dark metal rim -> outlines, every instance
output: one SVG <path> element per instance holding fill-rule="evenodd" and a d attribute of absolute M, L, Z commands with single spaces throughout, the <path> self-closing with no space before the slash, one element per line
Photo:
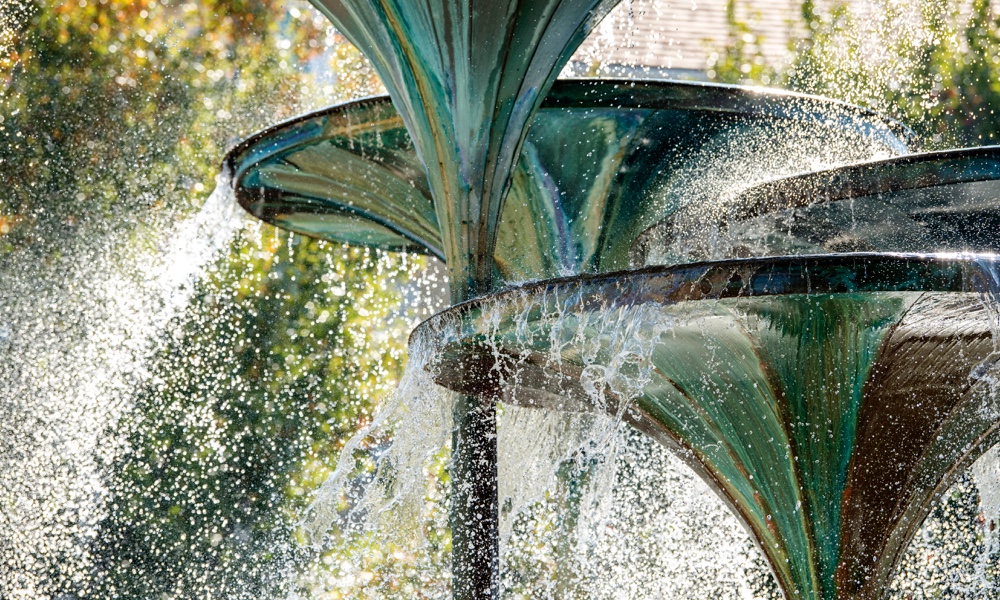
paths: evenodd
<path fill-rule="evenodd" d="M 881 160 L 858 163 L 822 171 L 806 173 L 762 183 L 741 193 L 736 203 L 740 208 L 736 218 L 750 218 L 768 210 L 807 206 L 819 202 L 828 202 L 900 191 L 963 183 L 995 180 L 1000 178 L 1000 146 L 985 146 L 912 154 Z"/>
<path fill-rule="evenodd" d="M 455 305 L 430 317 L 415 328 L 408 339 L 411 344 L 422 332 L 447 320 L 462 319 L 490 303 L 511 301 L 528 296 L 581 294 L 580 305 L 585 308 L 608 308 L 652 302 L 673 303 L 686 301 L 799 294 L 838 294 L 868 292 L 917 292 L 928 291 L 951 292 L 984 291 L 986 267 L 1000 267 L 1000 255 L 983 254 L 843 253 L 839 254 L 746 258 L 652 267 L 608 273 L 558 278 L 528 283 Z"/>
<path fill-rule="evenodd" d="M 683 106 L 676 97 L 666 95 L 670 91 L 690 91 L 713 92 L 713 100 L 723 103 L 714 105 L 703 98 L 700 103 L 702 110 L 715 110 L 743 113 L 764 112 L 768 104 L 796 102 L 818 108 L 835 109 L 851 117 L 870 121 L 875 124 L 884 126 L 908 145 L 914 144 L 917 138 L 913 131 L 901 123 L 871 110 L 832 99 L 789 91 L 724 84 L 665 80 L 636 80 L 605 78 L 557 80 L 540 108 L 557 107 L 594 107 L 608 105 L 612 102 L 615 107 L 656 109 Z M 239 155 L 273 134 L 303 122 L 337 113 L 344 113 L 368 106 L 392 103 L 388 95 L 376 95 L 315 110 L 283 121 L 252 134 L 229 150 L 223 160 L 223 168 L 235 176 Z M 592 88 L 591 94 L 569 94 Z"/>

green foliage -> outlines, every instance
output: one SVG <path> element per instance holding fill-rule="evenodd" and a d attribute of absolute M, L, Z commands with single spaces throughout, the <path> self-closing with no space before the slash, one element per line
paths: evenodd
<path fill-rule="evenodd" d="M 762 40 L 754 33 L 751 24 L 739 15 L 739 8 L 737 0 L 727 0 L 726 11 L 727 36 L 723 45 L 710 51 L 707 63 L 707 74 L 710 79 L 726 83 L 768 85 L 775 77 L 774 69 L 767 65 L 761 47 Z"/>
<path fill-rule="evenodd" d="M 295 105 L 301 83 L 294 67 L 317 54 L 322 32 L 311 18 L 293 19 L 283 4 L 266 0 L 217 0 L 187 4 L 172 0 L 86 0 L 53 4 L 28 4 L 6 33 L 8 54 L 0 58 L 0 151 L 0 244 L 0 252 L 37 243 L 47 247 L 88 231 L 87 223 L 100 233 L 148 218 L 166 221 L 204 200 L 225 146 Z"/>
<path fill-rule="evenodd" d="M 1000 21 L 987 0 L 974 0 L 970 6 L 958 0 L 922 0 L 906 3 L 883 0 L 873 3 L 840 1 L 819 5 L 813 0 L 803 0 L 794 30 L 804 32 L 791 42 L 789 64 L 766 64 L 755 42 L 752 24 L 736 18 L 737 0 L 728 0 L 728 37 L 725 49 L 716 51 L 710 75 L 718 81 L 771 84 L 790 89 L 829 96 L 872 108 L 896 118 L 915 129 L 927 149 L 997 144 L 1000 128 L 995 115 L 1000 108 Z"/>
<path fill-rule="evenodd" d="M 926 132 L 935 140 L 947 140 L 953 131 L 961 145 L 982 145 L 1000 143 L 1000 127 L 995 116 L 1000 107 L 1000 19 L 993 13 L 989 0 L 974 0 L 972 7 L 972 14 L 965 26 L 959 29 L 959 42 L 950 46 L 942 44 L 933 60 L 931 89 L 929 93 L 928 108 L 934 122 Z"/>
<path fill-rule="evenodd" d="M 326 478 L 347 438 L 370 420 L 375 401 L 394 385 L 401 365 L 406 320 L 394 319 L 401 288 L 420 262 L 383 256 L 364 249 L 343 249 L 300 237 L 297 243 L 268 227 L 258 234 L 245 234 L 203 283 L 186 313 L 177 319 L 136 402 L 136 410 L 118 429 L 130 449 L 107 466 L 113 497 L 93 549 L 98 567 L 84 592 L 92 598 L 253 598 L 281 596 L 289 570 L 308 556 L 294 540 L 296 520 L 314 488 Z M 385 340 L 372 345 L 370 331 L 377 329 L 387 334 Z"/>

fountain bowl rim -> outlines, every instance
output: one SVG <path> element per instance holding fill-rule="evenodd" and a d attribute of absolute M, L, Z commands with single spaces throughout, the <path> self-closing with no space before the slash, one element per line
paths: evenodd
<path fill-rule="evenodd" d="M 709 90 L 734 96 L 733 100 L 774 101 L 795 101 L 812 103 L 829 108 L 834 108 L 862 119 L 867 119 L 882 125 L 899 137 L 901 141 L 916 150 L 918 137 L 913 130 L 901 122 L 869 108 L 826 97 L 777 88 L 710 82 L 652 78 L 645 79 L 605 78 L 559 78 L 542 104 L 541 109 L 567 105 L 565 99 L 561 97 L 566 88 L 608 86 L 616 90 L 634 91 L 638 88 L 654 91 L 663 91 L 672 89 Z M 393 104 L 388 94 L 376 94 L 326 106 L 291 117 L 259 130 L 233 145 L 225 154 L 222 161 L 222 171 L 231 177 L 231 185 L 235 188 L 242 173 L 261 161 L 257 160 L 245 167 L 239 168 L 240 155 L 267 138 L 281 131 L 310 120 L 375 105 Z M 668 108 L 652 104 L 643 105 L 640 99 L 631 104 L 617 104 L 622 108 Z"/>
<path fill-rule="evenodd" d="M 915 136 L 908 128 L 869 109 L 826 98 L 784 90 L 724 84 L 656 79 L 573 78 L 558 80 L 543 102 L 540 110 L 593 111 L 665 110 L 714 113 L 726 118 L 748 117 L 817 122 L 825 126 L 856 128 L 904 152 L 913 149 Z M 253 174 L 297 151 L 352 134 L 342 128 L 363 133 L 377 133 L 398 127 L 399 116 L 387 95 L 363 98 L 313 111 L 287 120 L 253 134 L 229 150 L 224 159 L 222 170 L 241 208 L 256 218 L 310 237 L 340 242 L 345 240 L 275 221 L 272 215 L 262 213 L 260 205 L 267 192 L 283 198 L 286 192 L 280 187 L 260 187 Z M 388 243 L 368 243 L 358 240 L 346 240 L 350 244 L 379 247 L 391 251 L 408 251 L 444 258 L 439 245 L 422 233 L 411 229 L 404 218 L 402 222 L 338 201 L 321 210 L 326 205 L 320 196 L 312 200 L 292 199 L 288 206 L 297 206 L 306 212 L 329 212 L 370 222 L 399 238 Z M 428 196 L 420 183 L 424 168 L 414 165 L 412 174 L 394 173 L 396 177 Z M 391 144 L 391 148 L 405 149 L 412 141 L 400 140 Z M 434 210 L 433 199 L 426 197 L 430 210 Z M 361 159 L 380 162 L 361 153 Z"/>
<path fill-rule="evenodd" d="M 979 159 L 995 161 L 1000 167 L 1000 145 L 990 145 L 947 149 L 925 152 L 918 152 L 875 160 L 858 162 L 819 171 L 811 171 L 761 182 L 741 192 L 739 198 L 749 200 L 759 197 L 772 197 L 777 191 L 800 201 L 788 207 L 804 206 L 803 198 L 821 195 L 824 203 L 879 194 L 957 184 L 997 180 L 998 175 L 966 170 L 959 173 L 926 173 L 924 178 L 913 177 L 903 181 L 887 177 L 885 171 L 903 172 L 950 162 Z M 818 185 L 824 185 L 824 191 L 817 194 Z M 934 176 L 933 181 L 927 176 Z M 746 215 L 752 217 L 757 213 Z"/>
<path fill-rule="evenodd" d="M 702 273 L 690 280 L 691 284 L 700 281 L 714 269 L 748 269 L 785 266 L 805 268 L 811 264 L 820 267 L 837 267 L 852 262 L 939 265 L 959 268 L 967 267 L 975 261 L 987 261 L 1000 268 L 1000 254 L 950 252 L 940 253 L 852 252 L 847 253 L 813 254 L 736 258 L 650 266 L 604 273 L 595 273 L 554 278 L 526 282 L 456 304 L 436 313 L 417 325 L 410 334 L 407 344 L 412 347 L 417 339 L 448 321 L 461 320 L 490 303 L 501 303 L 542 293 L 575 288 L 583 290 L 614 284 L 627 284 L 660 277 Z M 717 296 L 707 293 L 702 297 L 693 297 L 688 300 L 772 296 L 794 293 L 785 291 L 774 291 L 761 294 L 752 293 Z M 816 290 L 814 294 L 853 293 L 851 289 L 843 292 Z M 886 289 L 887 292 L 904 290 Z M 612 304 L 621 303 L 617 298 Z M 964 291 L 976 291 L 970 288 Z"/>
<path fill-rule="evenodd" d="M 817 171 L 807 171 L 759 182 L 735 194 L 732 205 L 737 209 L 719 218 L 749 219 L 771 212 L 789 209 L 803 208 L 840 201 L 922 189 L 1000 180 L 1000 144 L 946 149 L 924 152 L 916 152 L 885 158 L 856 162 Z M 677 216 L 670 215 L 645 229 L 637 238 L 637 244 Z M 961 169 L 953 168 L 961 164 Z"/>

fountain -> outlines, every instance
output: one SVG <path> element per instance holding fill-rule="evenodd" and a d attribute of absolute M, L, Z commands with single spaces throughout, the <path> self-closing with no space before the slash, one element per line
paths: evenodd
<path fill-rule="evenodd" d="M 280 227 L 337 242 L 427 253 L 446 261 L 455 307 L 421 324 L 413 342 L 438 342 L 439 352 L 430 367 L 436 382 L 457 392 L 452 467 L 453 588 L 456 599 L 498 595 L 496 404 L 614 414 L 676 451 L 713 488 L 749 529 L 787 597 L 880 599 L 905 547 L 933 504 L 960 472 L 996 441 L 1000 414 L 996 402 L 998 269 L 995 239 L 1000 152 L 992 148 L 908 155 L 914 141 L 908 130 L 871 112 L 824 99 L 722 86 L 650 81 L 554 80 L 572 51 L 615 1 L 569 0 L 473 7 L 464 1 L 383 2 L 322 0 L 315 3 L 372 59 L 390 94 L 308 114 L 250 137 L 226 157 L 238 200 L 249 212 Z M 621 339 L 636 341 L 622 354 Z"/>

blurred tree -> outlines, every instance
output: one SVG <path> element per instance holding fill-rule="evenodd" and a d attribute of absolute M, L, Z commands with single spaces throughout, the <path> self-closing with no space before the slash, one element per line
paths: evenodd
<path fill-rule="evenodd" d="M 738 0 L 726 0 L 726 13 L 727 36 L 723 45 L 715 47 L 710 43 L 707 62 L 707 76 L 711 79 L 724 83 L 764 85 L 770 84 L 775 78 L 774 68 L 767 65 L 761 46 L 761 39 L 754 32 L 750 21 L 742 15 Z"/>
<path fill-rule="evenodd" d="M 790 25 L 791 30 L 802 32 L 791 40 L 788 63 L 767 65 L 756 44 L 739 40 L 756 40 L 752 23 L 737 17 L 738 0 L 728 0 L 729 40 L 725 48 L 712 51 L 717 63 L 710 65 L 709 75 L 718 81 L 766 84 L 832 97 L 871 108 L 898 119 L 915 129 L 927 149 L 991 144 L 1000 139 L 1000 125 L 994 115 L 1000 110 L 1000 22 L 989 0 L 922 0 L 906 3 L 886 1 L 860 2 L 843 0 L 821 5 L 812 0 L 802 0 L 799 16 Z"/>
<path fill-rule="evenodd" d="M 344 249 L 304 238 L 294 240 L 265 226 L 260 233 L 245 232 L 204 283 L 186 313 L 176 321 L 131 417 L 118 429 L 130 448 L 108 465 L 113 499 L 94 547 L 96 569 L 85 589 L 92 598 L 254 598 L 282 596 L 296 562 L 307 563 L 305 551 L 295 543 L 295 521 L 314 489 L 324 481 L 348 437 L 368 421 L 378 398 L 394 386 L 402 361 L 408 322 L 398 310 L 401 287 L 422 261 L 398 259 L 363 249 Z M 372 344 L 370 331 L 384 332 L 386 338 Z"/>
<path fill-rule="evenodd" d="M 266 226 L 245 230 L 199 284 L 193 302 L 171 324 L 125 417 L 108 433 L 105 451 L 105 516 L 97 531 L 80 531 L 78 544 L 61 556 L 2 557 L 0 590 L 22 570 L 39 571 L 52 598 L 264 597 L 279 595 L 292 560 L 303 552 L 295 542 L 295 518 L 335 462 L 345 437 L 363 425 L 397 376 L 405 352 L 406 315 L 398 316 L 401 288 L 424 260 L 343 249 L 278 233 Z M 365 60 L 306 3 L 263 0 L 158 1 L 76 0 L 69 2 L 0 3 L 0 233 L 0 275 L 69 254 L 74 261 L 93 260 L 93 253 L 125 254 L 153 249 L 175 222 L 204 204 L 226 147 L 252 131 L 312 106 L 379 91 L 380 84 Z M 410 577 L 385 556 L 387 577 Z"/>
<path fill-rule="evenodd" d="M 121 236 L 123 223 L 165 222 L 201 203 L 209 192 L 224 148 L 254 129 L 301 110 L 301 99 L 310 80 L 301 67 L 320 56 L 333 34 L 324 19 L 310 8 L 301 10 L 273 0 L 211 0 L 197 3 L 174 0 L 75 0 L 70 2 L 15 4 L 17 12 L 5 16 L 0 73 L 0 183 L 0 252 L 33 245 L 44 250 L 80 234 L 83 225 Z M 375 77 L 362 67 L 353 77 L 361 80 L 367 73 L 370 84 Z M 339 95 L 331 89 L 326 92 L 331 101 Z M 349 86 L 340 86 L 341 97 Z"/>

